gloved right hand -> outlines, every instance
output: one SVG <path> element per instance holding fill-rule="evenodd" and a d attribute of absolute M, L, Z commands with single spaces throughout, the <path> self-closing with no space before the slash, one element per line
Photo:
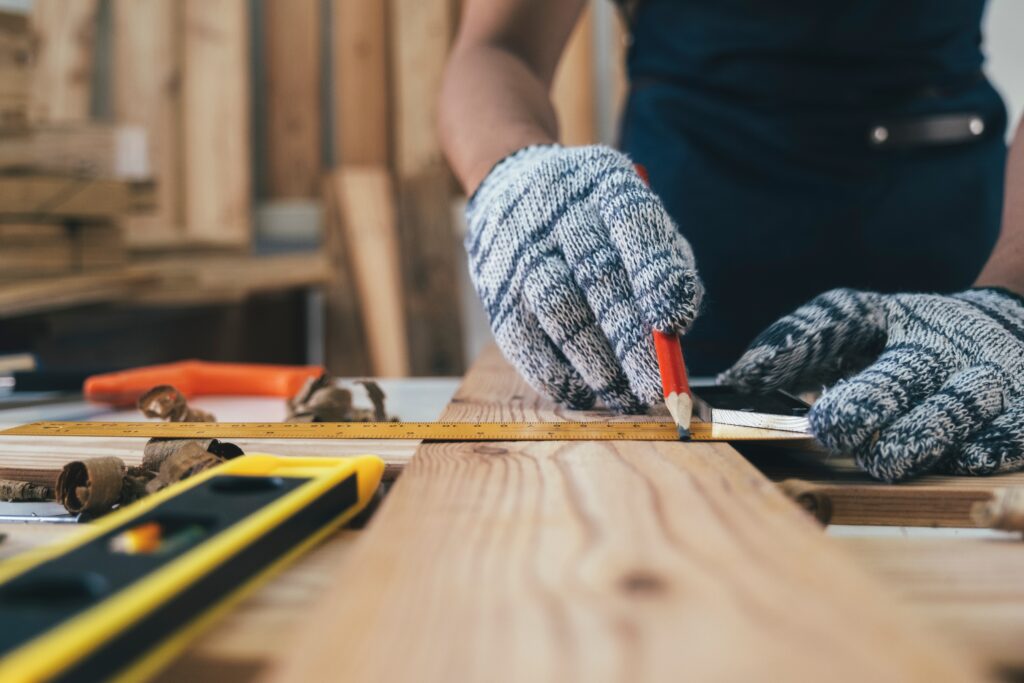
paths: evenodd
<path fill-rule="evenodd" d="M 651 330 L 682 333 L 692 324 L 704 293 L 689 243 L 683 238 L 656 195 L 649 190 L 625 155 L 605 146 L 565 148 L 557 144 L 524 148 L 502 161 L 489 173 L 468 204 L 466 246 L 472 280 L 486 310 L 495 337 L 505 356 L 539 393 L 575 409 L 591 408 L 596 396 L 616 412 L 638 413 L 661 400 L 662 393 Z"/>

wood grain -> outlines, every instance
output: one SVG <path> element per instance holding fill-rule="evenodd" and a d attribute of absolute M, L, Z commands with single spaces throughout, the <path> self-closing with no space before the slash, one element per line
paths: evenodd
<path fill-rule="evenodd" d="M 114 0 L 112 5 L 113 75 L 113 99 L 114 115 L 119 122 L 142 126 L 146 132 L 153 176 L 157 183 L 156 207 L 145 215 L 125 217 L 126 240 L 133 246 L 162 246 L 180 239 L 184 229 L 184 201 L 182 185 L 183 159 L 181 120 L 181 106 L 183 5 L 177 0 Z"/>
<path fill-rule="evenodd" d="M 357 292 L 352 262 L 353 256 L 352 246 L 348 242 L 343 224 L 345 220 L 343 206 L 331 173 L 323 179 L 323 192 L 325 208 L 325 249 L 332 268 L 333 276 L 324 292 L 325 304 L 325 346 L 326 366 L 329 372 L 337 376 L 357 376 L 370 374 L 370 360 L 363 323 L 360 298 Z"/>
<path fill-rule="evenodd" d="M 31 44 L 27 18 L 19 13 L 0 11 L 0 126 L 7 128 L 24 128 L 28 122 L 31 76 Z"/>
<path fill-rule="evenodd" d="M 252 202 L 250 133 L 249 6 L 245 0 L 183 0 L 184 24 L 183 42 L 182 119 L 184 150 L 183 190 L 187 198 L 184 212 L 187 237 L 204 242 L 242 247 L 249 245 L 252 230 L 251 207 Z"/>
<path fill-rule="evenodd" d="M 152 283 L 153 277 L 136 271 L 118 270 L 116 271 L 29 280 L 0 285 L 0 318 L 42 312 L 75 306 L 124 300 L 129 298 L 140 288 Z"/>
<path fill-rule="evenodd" d="M 143 128 L 136 126 L 115 126 L 100 124 L 75 124 L 71 125 L 42 125 L 22 130 L 0 132 L 0 172 L 30 171 L 78 175 L 86 177 L 141 179 L 150 177 L 146 134 Z"/>
<path fill-rule="evenodd" d="M 393 121 L 395 139 L 394 160 L 399 211 L 399 233 L 401 242 L 412 372 L 417 375 L 440 376 L 460 374 L 464 366 L 460 310 L 451 298 L 458 287 L 456 269 L 464 258 L 455 234 L 452 209 L 453 183 L 442 153 L 437 135 L 435 102 L 454 29 L 455 19 L 450 0 L 390 0 L 390 9 Z"/>
<path fill-rule="evenodd" d="M 815 525 L 730 447 L 722 444 L 550 443 L 426 444 L 419 450 L 336 577 L 335 589 L 324 595 L 278 679 L 411 680 L 677 680 L 810 679 L 969 680 L 978 676 L 972 665 L 889 600 L 887 592 L 861 572 Z M 531 395 L 518 394 L 510 366 L 499 371 L 493 363 L 481 373 L 471 371 L 445 420 L 510 408 L 504 420 L 524 412 L 558 412 Z M 502 373 L 509 382 L 493 382 Z"/>
<path fill-rule="evenodd" d="M 387 24 L 387 0 L 331 0 L 330 28 L 332 56 L 332 78 L 331 82 L 334 160 L 335 165 L 348 164 L 389 164 L 391 156 Z"/>
<path fill-rule="evenodd" d="M 79 459 L 109 455 L 119 457 L 129 465 L 141 465 L 144 446 L 148 439 L 137 438 L 65 437 L 34 437 L 0 436 L 0 477 L 53 486 L 62 467 L 68 462 Z M 373 453 L 385 460 L 387 478 L 392 479 L 400 472 L 411 458 L 420 441 L 410 440 L 366 440 L 362 441 L 275 439 L 229 439 L 247 453 L 268 453 L 284 456 L 344 457 Z"/>
<path fill-rule="evenodd" d="M 856 466 L 852 459 L 820 453 L 759 445 L 755 446 L 739 445 L 739 449 L 767 476 L 774 481 L 801 481 L 816 495 L 826 498 L 831 509 L 830 524 L 948 527 L 977 527 L 969 512 L 974 503 L 988 499 L 994 490 L 1014 486 L 1024 486 L 1024 472 L 988 477 L 928 475 L 894 485 L 873 480 Z"/>
<path fill-rule="evenodd" d="M 30 89 L 29 122 L 81 122 L 89 119 L 92 93 L 92 75 L 99 0 L 34 0 L 30 16 L 33 51 L 33 64 Z"/>
<path fill-rule="evenodd" d="M 271 1 L 263 3 L 266 88 L 266 106 L 267 192 L 271 198 L 311 198 L 319 195 L 321 160 L 321 32 L 320 0 L 291 0 L 285 2 Z"/>
<path fill-rule="evenodd" d="M 409 353 L 405 314 L 401 261 L 394 204 L 395 198 L 390 175 L 386 166 L 351 166 L 345 165 L 330 175 L 339 210 L 339 221 L 331 227 L 342 229 L 349 254 L 348 262 L 359 299 L 372 375 L 382 377 L 401 377 L 409 374 Z"/>
<path fill-rule="evenodd" d="M 943 538 L 939 539 L 907 538 L 838 538 L 840 542 L 858 562 L 890 587 L 923 618 L 935 625 L 997 673 L 1024 672 L 1024 585 L 1024 545 L 1020 539 Z"/>
<path fill-rule="evenodd" d="M 80 219 L 110 219 L 126 213 L 145 211 L 152 208 L 155 197 L 154 187 L 152 182 L 103 179 L 78 178 L 71 176 L 43 175 L 20 175 L 0 175 L 0 215 L 29 219 L 42 222 L 71 218 Z"/>

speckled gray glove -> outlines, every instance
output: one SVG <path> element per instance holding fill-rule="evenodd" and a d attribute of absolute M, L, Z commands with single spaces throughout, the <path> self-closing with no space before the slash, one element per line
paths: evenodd
<path fill-rule="evenodd" d="M 526 148 L 501 161 L 480 186 L 466 209 L 469 229 L 466 241 L 471 276 L 503 353 L 535 389 L 552 399 L 578 409 L 590 408 L 597 396 L 616 412 L 639 412 L 661 398 L 661 388 L 650 330 L 683 331 L 692 323 L 703 292 L 689 244 L 682 238 L 657 196 L 648 189 L 624 154 L 603 146 L 569 148 L 547 145 Z"/>
<path fill-rule="evenodd" d="M 827 292 L 765 330 L 736 364 L 719 380 L 749 390 L 780 388 L 795 390 L 821 387 L 858 371 L 853 377 L 826 390 L 809 414 L 814 435 L 830 450 L 852 454 L 869 474 L 885 481 L 898 481 L 933 470 L 964 474 L 993 474 L 1024 468 L 1024 299 L 1000 289 L 976 289 L 949 296 L 918 294 L 884 295 L 843 289 Z"/>

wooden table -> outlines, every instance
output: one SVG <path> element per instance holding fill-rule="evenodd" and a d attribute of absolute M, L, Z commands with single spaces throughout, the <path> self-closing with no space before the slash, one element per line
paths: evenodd
<path fill-rule="evenodd" d="M 198 641 L 162 675 L 163 680 L 335 679 L 428 680 L 795 678 L 971 679 L 981 670 L 1003 673 L 1024 670 L 1024 547 L 1019 539 L 971 537 L 864 537 L 830 538 L 748 461 L 727 445 L 610 443 L 408 444 L 409 465 L 366 530 L 341 532 L 263 587 Z M 604 413 L 563 411 L 539 399 L 491 349 L 475 365 L 444 414 L 444 419 L 599 419 Z M 763 451 L 751 457 L 774 478 L 816 475 L 830 486 L 873 486 L 841 468 L 827 475 L 807 456 L 770 458 Z M 876 523 L 926 522 L 943 509 L 942 496 L 930 495 L 920 513 L 885 516 L 872 501 Z M 68 531 L 21 527 L 5 544 L 11 549 Z M 942 485 L 951 490 L 992 490 L 1003 480 L 949 480 Z M 894 487 L 906 503 L 907 487 Z"/>

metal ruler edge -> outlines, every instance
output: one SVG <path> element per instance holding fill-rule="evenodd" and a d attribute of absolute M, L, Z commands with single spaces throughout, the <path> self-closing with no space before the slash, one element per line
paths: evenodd
<path fill-rule="evenodd" d="M 616 440 L 639 441 L 678 441 L 676 426 L 670 422 L 565 421 L 561 422 L 328 422 L 312 423 L 237 422 L 118 422 L 96 421 L 54 421 L 29 423 L 0 431 L 0 436 L 199 438 L 238 439 L 310 439 L 377 440 L 397 439 L 443 441 L 595 441 Z M 694 421 L 691 425 L 692 441 L 805 440 L 812 438 L 807 434 Z"/>

